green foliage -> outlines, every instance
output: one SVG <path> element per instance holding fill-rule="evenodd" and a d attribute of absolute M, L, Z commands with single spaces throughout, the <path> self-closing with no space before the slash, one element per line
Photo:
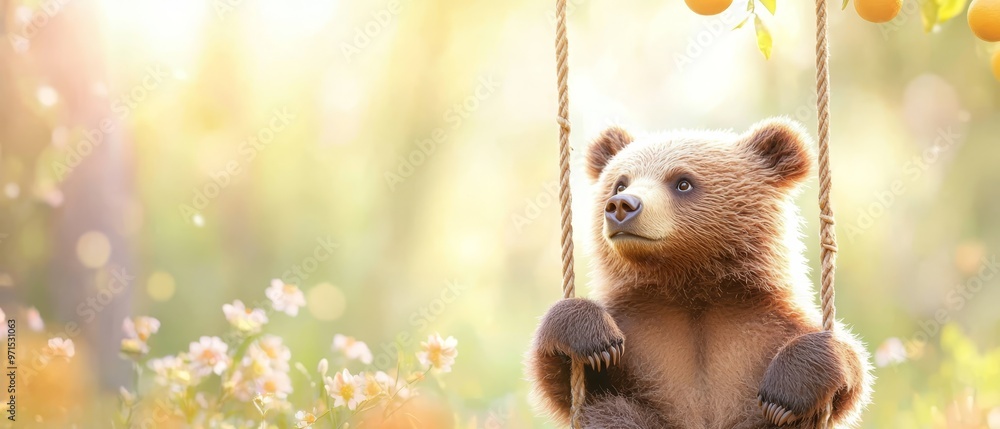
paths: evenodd
<path fill-rule="evenodd" d="M 910 390 L 912 399 L 903 402 L 894 416 L 895 424 L 907 427 L 964 428 L 994 427 L 987 425 L 990 419 L 997 419 L 1000 414 L 1000 347 L 981 353 L 973 341 L 966 336 L 957 324 L 952 323 L 942 327 L 938 345 L 926 345 L 911 361 L 899 366 L 882 370 L 895 372 L 890 374 L 879 374 L 880 381 L 875 388 Z"/>
<path fill-rule="evenodd" d="M 756 12 L 756 4 L 755 0 L 749 0 L 747 4 L 747 10 L 749 13 L 742 21 L 732 29 L 735 30 L 742 28 L 753 17 L 757 46 L 766 59 L 770 59 L 773 46 L 773 38 L 769 28 Z M 776 0 L 758 0 L 772 16 L 776 10 Z"/>
<path fill-rule="evenodd" d="M 761 20 L 760 16 L 755 16 L 755 28 L 757 39 L 757 43 L 758 47 L 767 60 L 770 58 L 773 43 L 773 39 L 770 32 L 765 23 Z"/>

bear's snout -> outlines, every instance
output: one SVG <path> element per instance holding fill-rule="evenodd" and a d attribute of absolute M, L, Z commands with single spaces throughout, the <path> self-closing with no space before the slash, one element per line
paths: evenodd
<path fill-rule="evenodd" d="M 626 194 L 620 194 L 614 196 L 608 200 L 605 209 L 605 216 L 608 223 L 612 230 L 621 229 L 639 214 L 642 210 L 642 204 L 640 199 L 634 196 Z"/>

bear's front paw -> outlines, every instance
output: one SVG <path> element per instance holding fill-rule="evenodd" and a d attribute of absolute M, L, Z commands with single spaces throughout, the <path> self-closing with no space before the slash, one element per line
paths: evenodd
<path fill-rule="evenodd" d="M 624 336 L 611 316 L 596 302 L 580 298 L 572 298 L 559 301 L 550 309 L 543 319 L 536 336 L 536 347 L 547 353 L 558 353 L 588 362 L 590 366 L 597 370 L 619 363 L 624 351 Z"/>
<path fill-rule="evenodd" d="M 758 394 L 758 403 L 766 420 L 772 424 L 782 426 L 803 419 L 815 421 L 829 416 L 831 404 L 837 392 L 847 387 L 844 372 L 844 362 L 838 351 L 831 332 L 818 332 L 801 336 L 793 340 L 779 351 L 766 370 Z"/>

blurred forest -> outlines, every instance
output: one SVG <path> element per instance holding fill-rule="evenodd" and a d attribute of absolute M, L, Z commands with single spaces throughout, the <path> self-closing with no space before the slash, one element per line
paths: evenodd
<path fill-rule="evenodd" d="M 338 332 L 364 340 L 376 355 L 397 346 L 401 335 L 420 340 L 437 331 L 459 339 L 454 371 L 426 390 L 423 405 L 446 417 L 440 427 L 556 427 L 532 408 L 521 363 L 539 316 L 560 297 L 553 2 L 534 1 L 146 0 L 0 0 L 0 309 L 22 322 L 39 314 L 45 328 L 18 322 L 19 356 L 26 360 L 51 336 L 71 337 L 77 345 L 69 373 L 20 387 L 18 427 L 101 427 L 114 418 L 120 388 L 136 382 L 130 363 L 118 354 L 125 316 L 152 315 L 163 324 L 150 344 L 149 356 L 171 355 L 204 335 L 223 335 L 229 328 L 221 306 L 232 301 L 259 302 L 273 277 L 300 286 L 308 303 L 297 318 L 272 316 L 267 329 L 292 350 L 291 361 L 315 368 Z M 900 15 L 887 25 L 863 22 L 851 8 L 830 10 L 834 202 L 838 217 L 837 314 L 865 340 L 878 363 L 874 402 L 864 416 L 864 428 L 1000 428 L 1000 265 L 1000 85 L 989 72 L 993 46 L 976 40 L 961 18 L 924 33 L 916 0 L 907 0 Z M 692 14 L 681 1 L 569 0 L 569 22 L 574 211 L 586 214 L 590 203 L 581 154 L 589 140 L 612 122 L 639 133 L 677 128 L 743 129 L 766 116 L 784 115 L 800 121 L 815 135 L 813 3 L 781 0 L 768 20 L 774 49 L 765 61 L 750 28 L 732 29 L 747 15 L 742 1 L 713 18 Z M 818 267 L 816 178 L 798 198 L 809 259 Z M 577 215 L 576 225 L 578 295 L 587 296 L 588 217 Z M 306 400 L 294 373 L 292 403 Z"/>

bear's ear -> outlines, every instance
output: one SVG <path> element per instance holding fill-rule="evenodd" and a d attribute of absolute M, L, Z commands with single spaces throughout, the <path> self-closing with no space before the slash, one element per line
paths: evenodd
<path fill-rule="evenodd" d="M 754 125 L 744 138 L 744 143 L 750 151 L 751 156 L 762 165 L 769 177 L 773 180 L 775 184 L 782 187 L 796 184 L 805 178 L 809 173 L 813 160 L 813 156 L 809 143 L 809 138 L 801 125 L 796 122 L 782 118 L 772 118 Z"/>
<path fill-rule="evenodd" d="M 611 158 L 627 145 L 633 141 L 633 137 L 627 132 L 621 128 L 616 126 L 612 126 L 601 133 L 599 137 L 589 145 L 587 156 L 587 169 L 591 180 L 597 180 L 603 170 Z"/>

